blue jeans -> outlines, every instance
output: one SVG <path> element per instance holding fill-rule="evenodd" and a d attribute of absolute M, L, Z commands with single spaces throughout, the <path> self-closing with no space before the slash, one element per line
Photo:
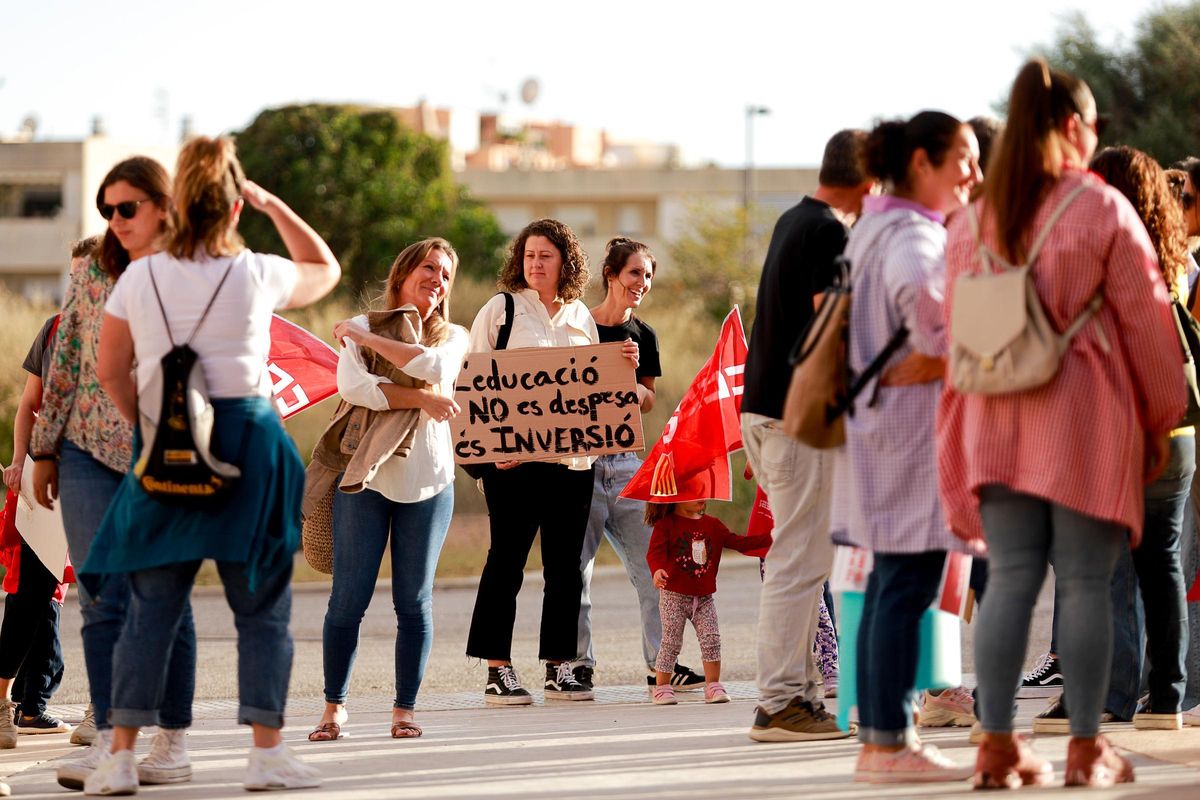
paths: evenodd
<path fill-rule="evenodd" d="M 358 645 L 360 624 L 373 595 L 385 548 L 391 539 L 392 598 L 397 620 L 395 647 L 395 708 L 414 709 L 433 640 L 432 591 L 435 571 L 453 513 L 454 493 L 452 484 L 433 497 L 416 503 L 397 503 L 370 489 L 352 494 L 336 491 L 333 506 L 333 584 L 323 628 L 323 654 L 326 703 L 345 704 Z"/>
<path fill-rule="evenodd" d="M 913 741 L 912 710 L 915 699 L 914 689 L 919 652 L 919 628 L 921 618 L 936 597 L 946 558 L 946 551 L 932 551 L 915 554 L 874 554 L 874 566 L 868 581 L 857 641 L 857 692 L 860 723 L 859 740 L 865 744 L 895 745 Z"/>
<path fill-rule="evenodd" d="M 113 679 L 113 655 L 124 625 L 129 598 L 129 577 L 124 574 L 105 575 L 93 594 L 81 582 L 76 584 L 81 608 L 82 624 L 81 634 L 90 695 L 98 728 L 108 728 Z M 63 440 L 59 464 L 59 501 L 72 564 L 80 567 L 85 562 L 94 537 L 123 476 L 98 461 L 68 440 Z M 170 650 L 169 691 L 158 720 L 149 723 L 168 728 L 183 728 L 191 725 L 195 683 L 196 641 L 190 602 L 185 602 L 177 637 Z"/>
<path fill-rule="evenodd" d="M 1145 489 L 1145 518 L 1143 538 L 1138 548 L 1121 556 L 1113 584 L 1114 654 L 1107 709 L 1122 719 L 1132 719 L 1141 690 L 1145 655 L 1142 634 L 1143 625 L 1149 653 L 1150 713 L 1179 713 L 1185 688 L 1186 656 L 1189 635 L 1180 545 L 1193 475 L 1195 471 L 1196 445 L 1193 436 L 1173 436 L 1170 440 L 1170 457 L 1164 473 Z"/>
<path fill-rule="evenodd" d="M 123 630 L 112 658 L 114 670 L 112 724 L 124 727 L 139 727 L 156 723 L 156 709 L 181 700 L 170 695 L 167 660 L 172 657 L 179 630 L 183 622 L 195 576 L 202 562 L 193 560 L 129 573 L 130 603 Z M 288 627 L 290 619 L 292 562 L 287 560 L 284 568 L 270 575 L 259 575 L 255 592 L 250 592 L 244 563 L 217 561 L 217 567 L 238 634 L 239 723 L 282 728 L 293 654 L 293 643 Z"/>
<path fill-rule="evenodd" d="M 1185 662 L 1186 668 L 1185 694 L 1182 703 L 1183 710 L 1191 710 L 1200 704 L 1200 602 L 1187 602 L 1187 609 L 1189 636 Z M 1192 497 L 1185 507 L 1185 520 L 1181 542 L 1181 555 L 1185 585 L 1190 592 L 1195 581 L 1200 565 L 1200 537 L 1197 530 L 1196 495 L 1200 488 L 1193 475 Z"/>
<path fill-rule="evenodd" d="M 633 452 L 601 456 L 594 464 L 595 475 L 589 518 L 581 555 L 581 567 L 583 583 L 578 628 L 578 647 L 576 663 L 592 667 L 596 666 L 592 645 L 590 588 L 595 558 L 603 536 L 607 538 L 621 561 L 638 597 L 642 634 L 643 657 L 649 669 L 653 670 L 662 635 L 658 590 L 654 585 L 646 558 L 652 529 L 644 523 L 645 503 L 618 496 L 641 465 L 641 461 Z"/>
<path fill-rule="evenodd" d="M 975 637 L 975 659 L 978 681 L 976 712 L 985 731 L 996 733 L 1011 732 L 1032 614 L 1051 556 L 1056 569 L 1056 604 L 1072 623 L 1061 631 L 1061 659 L 1071 735 L 1078 737 L 1096 736 L 1108 684 L 1112 647 L 1110 589 L 1114 567 L 1122 549 L 1128 550 L 1128 530 L 1118 524 L 1089 517 L 1038 497 L 1017 493 L 999 484 L 982 487 L 980 509 L 989 549 L 988 601 L 979 606 L 979 627 Z"/>

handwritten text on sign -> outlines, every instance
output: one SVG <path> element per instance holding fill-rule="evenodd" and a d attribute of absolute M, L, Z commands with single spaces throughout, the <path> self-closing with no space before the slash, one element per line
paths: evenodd
<path fill-rule="evenodd" d="M 582 347 L 536 348 L 468 354 L 457 381 L 455 395 L 462 412 L 451 422 L 457 463 L 483 463 L 510 460 L 533 461 L 641 450 L 644 445 L 634 366 L 622 355 L 620 342 Z"/>

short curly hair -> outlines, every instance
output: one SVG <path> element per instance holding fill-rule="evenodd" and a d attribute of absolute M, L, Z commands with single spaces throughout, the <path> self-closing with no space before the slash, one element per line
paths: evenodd
<path fill-rule="evenodd" d="M 587 256 L 573 231 L 566 224 L 554 219 L 545 218 L 531 222 L 516 236 L 509 247 L 505 262 L 500 270 L 497 285 L 501 291 L 516 292 L 528 288 L 523 269 L 525 244 L 530 236 L 542 236 L 554 244 L 563 259 L 557 294 L 565 302 L 571 302 L 582 297 L 590 276 Z"/>

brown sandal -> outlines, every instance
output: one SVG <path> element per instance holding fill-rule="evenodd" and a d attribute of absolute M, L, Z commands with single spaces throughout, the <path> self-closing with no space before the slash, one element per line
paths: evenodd
<path fill-rule="evenodd" d="M 391 737 L 394 739 L 417 738 L 423 735 L 423 729 L 417 723 L 410 721 L 401 721 L 392 724 L 391 729 Z"/>
<path fill-rule="evenodd" d="M 315 729 L 308 735 L 308 740 L 313 742 L 332 741 L 342 738 L 341 728 L 339 723 L 333 722 L 324 722 L 317 725 Z"/>

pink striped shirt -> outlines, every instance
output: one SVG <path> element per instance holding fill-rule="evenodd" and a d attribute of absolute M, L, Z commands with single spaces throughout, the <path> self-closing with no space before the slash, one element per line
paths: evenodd
<path fill-rule="evenodd" d="M 949 526 L 963 539 L 983 536 L 977 490 L 992 482 L 1054 502 L 1088 516 L 1128 526 L 1134 546 L 1140 541 L 1143 524 L 1143 462 L 1146 434 L 1163 434 L 1176 426 L 1187 408 L 1181 350 L 1165 287 L 1149 237 L 1134 209 L 1122 195 L 1093 176 L 1073 171 L 1066 173 L 1040 207 L 1032 229 L 1038 232 L 1066 194 L 1082 181 L 1087 186 L 1056 223 L 1033 269 L 1037 290 L 1051 322 L 1061 332 L 1075 319 L 1098 290 L 1103 289 L 1103 307 L 1073 340 L 1053 381 L 1034 390 L 999 396 L 960 395 L 947 384 L 940 400 L 936 425 L 940 491 Z M 949 326 L 955 277 L 980 270 L 977 247 L 965 212 L 952 219 L 948 237 L 945 318 Z M 999 250 L 993 221 L 984 214 L 982 223 L 984 243 Z"/>

